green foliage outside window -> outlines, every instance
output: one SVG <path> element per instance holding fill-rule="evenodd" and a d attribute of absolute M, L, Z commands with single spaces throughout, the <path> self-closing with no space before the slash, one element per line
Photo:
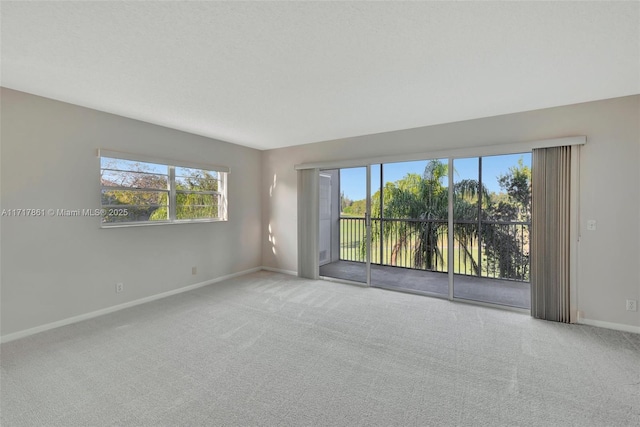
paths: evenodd
<path fill-rule="evenodd" d="M 464 179 L 455 183 L 453 190 L 454 244 L 459 257 L 474 275 L 482 276 L 491 271 L 498 277 L 519 280 L 529 280 L 529 236 L 531 185 L 531 169 L 520 160 L 517 165 L 509 168 L 508 172 L 498 177 L 498 183 L 503 191 L 499 193 L 490 192 L 475 179 Z M 382 237 L 390 246 L 390 265 L 399 265 L 404 252 L 411 251 L 412 268 L 432 270 L 444 265 L 447 257 L 443 242 L 447 241 L 448 226 L 449 190 L 445 184 L 448 174 L 448 165 L 438 160 L 430 160 L 426 166 L 423 175 L 412 173 L 395 182 L 387 182 L 382 190 L 384 219 L 408 219 L 404 221 L 385 220 L 382 227 L 372 227 L 372 242 L 379 242 Z M 364 216 L 365 200 L 353 201 L 342 210 L 345 215 Z M 371 209 L 373 219 L 380 217 L 380 190 L 372 195 Z M 360 242 L 360 258 L 364 259 L 366 248 L 366 238 Z M 478 245 L 481 245 L 482 259 L 478 259 Z"/>
<path fill-rule="evenodd" d="M 103 223 L 162 221 L 171 221 L 169 213 L 171 186 L 171 166 L 102 157 L 101 162 L 101 182 L 102 188 L 101 201 L 102 207 L 122 207 L 127 209 L 103 209 Z M 173 172 L 173 181 L 175 197 L 175 220 L 184 220 L 221 218 L 221 184 L 222 174 L 215 171 L 181 167 L 174 167 Z"/>

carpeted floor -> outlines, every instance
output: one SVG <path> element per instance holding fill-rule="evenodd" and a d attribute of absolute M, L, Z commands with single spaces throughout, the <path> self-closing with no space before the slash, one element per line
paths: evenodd
<path fill-rule="evenodd" d="M 640 425 L 640 335 L 589 327 L 533 320 L 527 315 L 420 296 L 320 281 L 313 281 L 267 272 L 260 272 L 5 344 L 1 348 L 1 426 L 69 426 L 328 425 L 410 425 L 609 426 Z"/>

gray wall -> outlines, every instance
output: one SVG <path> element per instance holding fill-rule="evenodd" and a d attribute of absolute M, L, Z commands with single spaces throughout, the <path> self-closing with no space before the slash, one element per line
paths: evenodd
<path fill-rule="evenodd" d="M 297 180 L 294 165 L 307 162 L 338 161 L 379 156 L 408 155 L 444 149 L 500 144 L 586 134 L 588 142 L 581 152 L 581 176 L 578 308 L 586 320 L 640 327 L 640 313 L 624 311 L 625 298 L 640 300 L 640 134 L 640 95 L 568 106 L 267 151 L 259 151 L 2 88 L 0 150 L 1 208 L 93 208 L 99 206 L 99 165 L 95 149 L 104 148 L 178 159 L 230 165 L 229 222 L 111 229 L 99 229 L 96 218 L 2 218 L 0 227 L 1 335 L 5 335 L 261 266 L 285 270 L 297 270 Z M 586 219 L 598 220 L 597 232 L 586 231 Z M 125 282 L 125 293 L 115 294 L 115 282 Z M 191 266 L 198 266 L 198 275 L 191 276 Z"/>
<path fill-rule="evenodd" d="M 56 208 L 73 209 L 99 207 L 99 163 L 95 150 L 102 148 L 156 156 L 162 158 L 198 161 L 229 166 L 229 222 L 103 229 L 99 229 L 99 219 L 87 217 L 1 218 L 1 334 L 5 335 L 142 298 L 261 266 L 261 216 L 260 187 L 261 155 L 259 151 L 3 88 L 1 92 L 1 208 Z M 124 282 L 125 292 L 115 294 L 115 282 Z M 198 266 L 198 275 L 191 275 L 191 266 Z"/>
<path fill-rule="evenodd" d="M 263 152 L 263 182 L 270 182 L 276 177 L 278 184 L 269 196 L 267 185 L 263 185 L 263 230 L 270 225 L 277 242 L 277 251 L 266 250 L 266 237 L 263 232 L 263 265 L 277 269 L 296 270 L 297 252 L 296 219 L 296 164 L 367 158 L 365 157 L 408 155 L 448 149 L 511 143 L 586 134 L 588 143 L 581 150 L 580 238 L 579 246 L 577 303 L 583 317 L 592 321 L 640 327 L 640 313 L 625 311 L 625 299 L 640 299 L 640 177 L 638 165 L 640 161 L 640 95 L 627 97 L 427 127 L 357 137 Z M 586 231 L 586 219 L 598 220 L 598 231 Z"/>

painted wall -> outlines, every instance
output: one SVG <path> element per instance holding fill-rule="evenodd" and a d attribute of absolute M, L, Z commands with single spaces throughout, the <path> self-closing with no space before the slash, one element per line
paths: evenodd
<path fill-rule="evenodd" d="M 1 92 L 0 177 L 0 209 L 32 208 L 75 209 L 99 207 L 99 165 L 95 149 L 104 148 L 163 157 L 230 165 L 229 200 L 230 219 L 227 223 L 190 224 L 101 230 L 95 217 L 0 218 L 1 335 L 5 335 L 260 266 L 286 270 L 297 270 L 297 180 L 294 164 L 355 159 L 366 157 L 408 155 L 453 148 L 481 146 L 586 134 L 589 143 L 581 151 L 581 175 L 578 307 L 585 319 L 640 327 L 640 313 L 624 311 L 625 298 L 640 300 L 640 134 L 640 95 L 462 122 L 351 138 L 263 152 L 3 88 Z M 588 218 L 598 220 L 597 231 L 585 231 Z M 125 283 L 125 292 L 115 294 L 115 282 Z M 191 275 L 191 266 L 198 266 L 198 275 Z"/>
<path fill-rule="evenodd" d="M 142 298 L 261 266 L 261 212 L 260 191 L 261 155 L 259 151 L 3 88 L 1 92 L 1 194 L 0 205 L 2 209 L 32 208 L 75 209 L 100 207 L 98 147 L 171 159 L 189 160 L 229 166 L 229 222 L 104 229 L 99 229 L 99 219 L 88 217 L 2 217 L 1 222 L 1 334 L 5 335 Z M 115 294 L 115 282 L 124 282 L 125 292 Z M 191 266 L 197 266 L 197 275 L 192 275 Z"/>
<path fill-rule="evenodd" d="M 453 123 L 344 139 L 263 152 L 263 231 L 270 227 L 277 244 L 276 251 L 272 251 L 265 232 L 262 237 L 263 251 L 263 265 L 278 269 L 295 270 L 297 265 L 296 204 L 296 164 L 357 159 L 369 157 L 407 155 L 447 149 L 512 143 L 586 134 L 588 143 L 581 150 L 579 274 L 577 303 L 584 319 L 639 327 L 640 313 L 625 311 L 625 299 L 640 299 L 640 210 L 640 95 Z M 587 219 L 597 219 L 597 231 L 586 231 Z"/>

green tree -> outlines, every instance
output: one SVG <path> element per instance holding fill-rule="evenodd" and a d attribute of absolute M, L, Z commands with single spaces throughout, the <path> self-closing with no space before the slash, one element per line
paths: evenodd
<path fill-rule="evenodd" d="M 504 203 L 509 203 L 518 210 L 517 217 L 513 219 L 524 221 L 530 221 L 531 217 L 531 211 L 530 207 L 531 199 L 531 168 L 525 165 L 522 156 L 518 161 L 518 165 L 510 167 L 507 173 L 498 177 L 498 182 L 501 188 L 506 191 L 508 198 Z"/>
<path fill-rule="evenodd" d="M 187 169 L 184 176 L 176 176 L 176 219 L 191 219 L 210 218 L 218 216 L 219 202 L 217 194 L 209 194 L 203 192 L 217 192 L 219 183 L 217 177 L 211 172 L 204 170 Z M 150 219 L 153 220 L 166 219 L 168 215 L 166 207 L 162 207 L 154 211 Z"/>
<path fill-rule="evenodd" d="M 354 201 L 342 211 L 345 215 L 356 216 L 364 217 L 366 210 L 366 200 L 362 200 Z"/>
<path fill-rule="evenodd" d="M 530 217 L 530 170 L 521 159 L 516 166 L 510 168 L 508 173 L 498 178 L 504 193 L 489 193 L 485 186 L 472 179 L 464 179 L 455 183 L 453 190 L 454 243 L 460 260 L 479 276 L 484 272 L 499 270 L 499 277 L 520 280 L 528 279 L 528 229 L 525 224 L 504 224 L 516 221 L 528 221 Z M 372 196 L 372 242 L 379 242 L 383 239 L 390 244 L 389 264 L 398 266 L 403 254 L 409 253 L 413 268 L 434 270 L 440 265 L 444 265 L 445 255 L 439 242 L 447 241 L 448 229 L 449 190 L 445 183 L 448 172 L 447 165 L 437 160 L 430 160 L 426 166 L 423 175 L 409 174 L 394 183 L 389 182 Z M 365 200 L 353 203 L 351 212 L 364 216 Z M 366 238 L 360 244 L 361 254 L 364 259 L 366 248 Z M 482 244 L 483 262 L 478 259 L 478 244 Z M 379 222 L 381 201 L 383 224 L 382 230 Z"/>
<path fill-rule="evenodd" d="M 502 222 L 516 222 L 516 224 L 496 224 L 483 226 L 482 232 L 485 255 L 487 259 L 486 270 L 497 270 L 499 277 L 517 280 L 527 280 L 529 276 L 529 230 L 525 223 L 531 223 L 531 168 L 525 165 L 521 157 L 517 165 L 510 167 L 507 173 L 498 177 L 498 183 L 505 192 L 493 198 L 493 202 L 485 211 L 488 220 Z"/>
<path fill-rule="evenodd" d="M 398 258 L 403 251 L 412 251 L 413 267 L 420 268 L 433 269 L 439 263 L 444 264 L 444 256 L 441 248 L 438 244 L 440 236 L 446 232 L 446 223 L 448 212 L 448 188 L 442 184 L 447 174 L 448 166 L 437 160 L 431 160 L 426 166 L 422 177 L 417 174 L 408 174 L 403 178 L 393 183 L 386 183 L 382 193 L 383 211 L 384 224 L 381 237 L 379 227 L 373 227 L 372 232 L 372 240 L 376 241 L 381 238 L 389 239 L 393 236 L 390 261 L 391 265 L 398 265 Z M 380 211 L 380 196 L 378 191 L 372 201 L 372 210 L 375 214 Z"/>
<path fill-rule="evenodd" d="M 353 204 L 353 202 L 349 197 L 344 195 L 344 192 L 341 192 L 340 197 L 341 208 L 341 212 L 345 212 L 345 210 Z"/>
<path fill-rule="evenodd" d="M 166 175 L 150 172 L 148 165 L 138 162 L 126 161 L 127 171 L 119 170 L 118 162 L 122 160 L 113 159 L 102 166 L 101 176 L 102 194 L 102 206 L 127 206 L 128 216 L 112 216 L 107 212 L 103 217 L 103 222 L 110 222 L 140 220 L 149 220 L 154 214 L 158 207 L 167 205 L 167 197 L 168 181 Z"/>

